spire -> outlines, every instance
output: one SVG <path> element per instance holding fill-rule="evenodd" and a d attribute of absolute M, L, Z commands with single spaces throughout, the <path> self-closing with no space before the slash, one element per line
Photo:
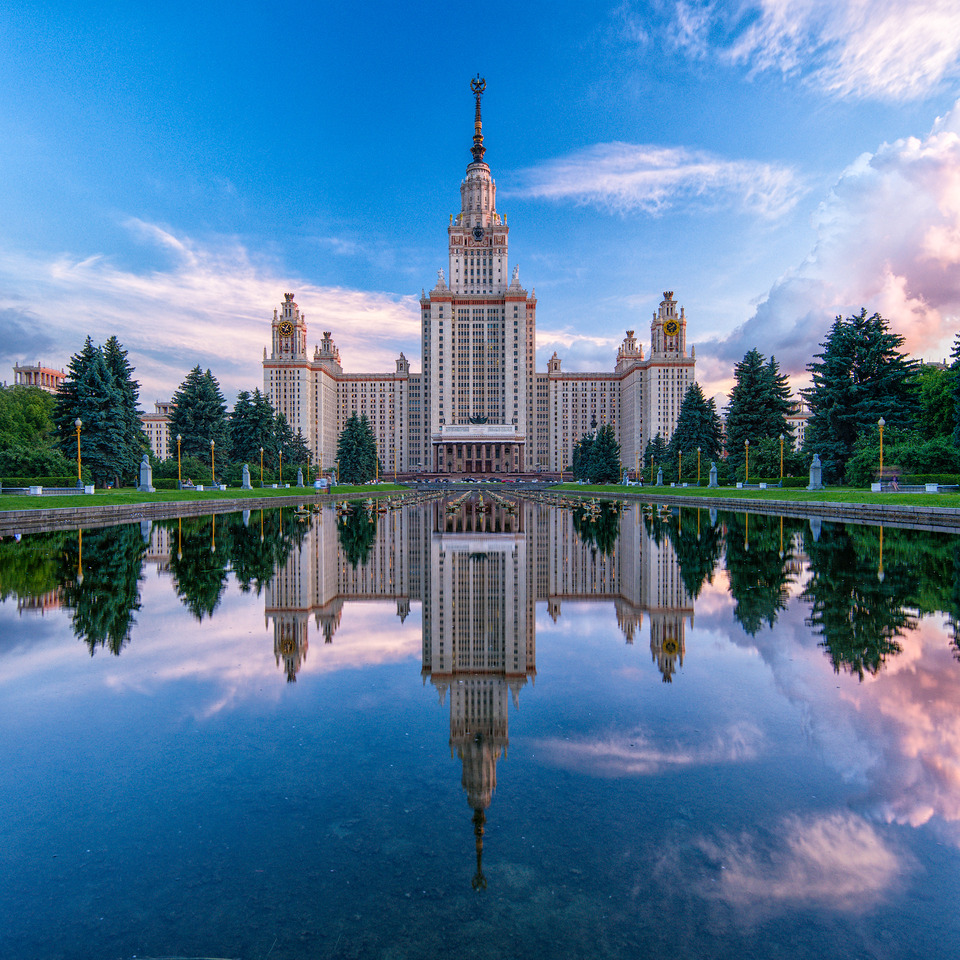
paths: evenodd
<path fill-rule="evenodd" d="M 476 107 L 475 112 L 475 131 L 471 151 L 475 162 L 479 163 L 483 161 L 485 150 L 483 143 L 482 125 L 481 116 L 481 97 L 485 89 L 485 79 L 481 78 L 478 73 L 477 77 L 471 80 L 471 88 L 475 96 Z"/>

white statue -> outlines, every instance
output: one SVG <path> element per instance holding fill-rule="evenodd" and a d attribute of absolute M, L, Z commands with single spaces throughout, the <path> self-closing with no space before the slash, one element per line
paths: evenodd
<path fill-rule="evenodd" d="M 445 274 L 442 268 L 438 270 L 438 286 L 445 286 Z"/>
<path fill-rule="evenodd" d="M 515 285 L 519 282 L 519 266 L 515 265 L 512 277 L 512 281 Z"/>

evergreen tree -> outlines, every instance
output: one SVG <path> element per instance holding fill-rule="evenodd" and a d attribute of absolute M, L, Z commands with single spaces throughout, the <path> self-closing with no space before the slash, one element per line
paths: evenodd
<path fill-rule="evenodd" d="M 856 440 L 861 433 L 875 428 L 881 416 L 892 429 L 908 430 L 912 428 L 918 403 L 915 365 L 900 351 L 904 338 L 888 331 L 889 322 L 876 313 L 868 316 L 864 308 L 858 316 L 835 319 L 815 361 L 808 365 L 814 385 L 804 392 L 810 409 L 810 419 L 806 434 L 805 449 L 820 456 L 824 469 L 824 479 L 832 483 L 843 479 L 846 465 L 853 453 Z"/>
<path fill-rule="evenodd" d="M 669 445 L 669 457 L 671 463 L 680 461 L 678 455 L 681 451 L 690 457 L 687 468 L 688 472 L 695 467 L 696 460 L 695 456 L 698 446 L 700 450 L 702 474 L 709 470 L 709 462 L 718 460 L 722 451 L 722 426 L 714 400 L 705 398 L 699 385 L 696 381 L 689 387 L 681 405 L 676 426 Z"/>
<path fill-rule="evenodd" d="M 137 477 L 143 454 L 149 450 L 149 442 L 143 428 L 142 416 L 144 412 L 139 409 L 139 383 L 133 379 L 134 368 L 129 363 L 126 352 L 115 336 L 111 336 L 104 345 L 103 352 L 106 364 L 112 375 L 120 400 L 115 415 L 122 427 L 122 445 L 117 451 L 118 472 L 127 477 Z"/>
<path fill-rule="evenodd" d="M 275 452 L 277 446 L 274 427 L 275 413 L 267 396 L 255 389 L 252 394 L 246 391 L 240 391 L 230 421 L 230 433 L 231 455 L 235 461 L 259 464 L 260 448 L 264 449 L 265 464 L 271 462 L 271 451 Z"/>
<path fill-rule="evenodd" d="M 304 468 L 312 462 L 312 455 L 306 440 L 299 428 L 290 445 L 290 462 Z"/>
<path fill-rule="evenodd" d="M 346 423 L 338 439 L 337 456 L 339 463 L 339 479 L 341 483 L 354 484 L 362 484 L 374 479 L 376 474 L 377 456 L 375 435 L 366 414 L 361 419 L 354 412 Z"/>
<path fill-rule="evenodd" d="M 768 362 L 758 350 L 752 348 L 734 368 L 735 382 L 728 405 L 726 429 L 726 450 L 731 473 L 744 470 L 746 451 L 745 441 L 756 444 L 763 439 L 778 438 L 781 433 L 792 440 L 792 432 L 786 419 L 790 409 L 790 390 L 786 376 L 781 374 L 776 360 L 772 356 Z"/>
<path fill-rule="evenodd" d="M 591 475 L 592 456 L 594 437 L 592 433 L 587 433 L 575 443 L 571 463 L 571 469 L 576 480 L 589 480 Z"/>
<path fill-rule="evenodd" d="M 53 417 L 61 449 L 65 457 L 75 462 L 77 449 L 76 419 L 81 419 L 81 456 L 83 467 L 89 470 L 96 484 L 103 485 L 109 482 L 118 482 L 126 463 L 122 453 L 126 448 L 124 424 L 116 411 L 122 408 L 124 401 L 113 375 L 107 366 L 103 351 L 88 337 L 82 351 L 72 357 L 68 369 L 68 376 L 57 396 Z"/>
<path fill-rule="evenodd" d="M 611 424 L 604 424 L 594 435 L 590 453 L 589 476 L 594 483 L 603 484 L 619 483 L 621 479 L 621 473 L 620 446 L 616 439 L 615 427 Z"/>
<path fill-rule="evenodd" d="M 279 455 L 281 450 L 283 462 L 289 466 L 293 466 L 295 462 L 293 455 L 295 438 L 292 430 L 283 412 L 275 414 L 273 429 L 274 439 L 273 464 L 279 468 Z"/>
<path fill-rule="evenodd" d="M 655 471 L 658 466 L 662 466 L 669 461 L 669 452 L 668 447 L 659 432 L 652 440 L 648 442 L 644 455 L 644 467 L 645 471 Z"/>
<path fill-rule="evenodd" d="M 218 382 L 209 369 L 204 374 L 198 364 L 187 376 L 172 398 L 174 408 L 170 417 L 170 433 L 171 455 L 176 456 L 176 435 L 182 435 L 181 456 L 190 455 L 202 460 L 210 457 L 210 442 L 214 441 L 218 452 L 225 457 L 229 451 L 229 434 L 226 413 L 226 404 Z"/>
<path fill-rule="evenodd" d="M 941 437 L 952 440 L 955 426 L 954 405 L 954 396 L 957 374 L 954 369 L 944 369 L 928 364 L 921 367 L 917 377 L 920 408 L 917 425 L 923 440 L 927 441 Z"/>

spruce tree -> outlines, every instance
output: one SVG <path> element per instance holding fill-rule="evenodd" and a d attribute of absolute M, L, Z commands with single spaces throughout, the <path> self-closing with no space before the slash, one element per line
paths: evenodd
<path fill-rule="evenodd" d="M 376 474 L 377 456 L 375 435 L 369 421 L 365 415 L 361 419 L 354 412 L 346 422 L 338 440 L 337 455 L 339 463 L 339 479 L 341 483 L 354 484 L 362 484 L 374 479 Z"/>
<path fill-rule="evenodd" d="M 113 376 L 119 399 L 115 414 L 122 427 L 122 443 L 116 454 L 120 474 L 126 477 L 136 478 L 143 453 L 149 450 L 149 442 L 143 428 L 142 412 L 139 408 L 139 383 L 133 379 L 134 368 L 129 363 L 126 352 L 115 336 L 111 336 L 106 342 L 103 349 L 104 358 L 107 366 Z"/>
<path fill-rule="evenodd" d="M 170 432 L 171 454 L 176 454 L 176 435 L 182 435 L 181 456 L 194 456 L 201 460 L 209 459 L 211 439 L 215 442 L 217 452 L 225 456 L 229 453 L 229 435 L 226 414 L 226 404 L 218 382 L 209 369 L 204 373 L 198 365 L 192 369 L 171 399 L 175 406 L 170 418 Z"/>
<path fill-rule="evenodd" d="M 789 385 L 786 376 L 781 374 L 775 358 L 771 357 L 769 361 L 756 349 L 750 349 L 734 369 L 735 384 L 731 392 L 727 413 L 726 434 L 726 448 L 730 472 L 743 471 L 746 457 L 746 440 L 755 445 L 761 440 L 778 438 L 781 433 L 791 439 L 792 434 L 786 418 L 791 406 Z"/>
<path fill-rule="evenodd" d="M 275 430 L 275 413 L 268 398 L 256 388 L 251 395 L 248 391 L 240 391 L 230 419 L 230 446 L 231 456 L 236 462 L 259 463 L 261 446 L 264 451 L 264 463 L 275 463 L 277 446 Z"/>
<path fill-rule="evenodd" d="M 616 439 L 615 427 L 611 424 L 605 424 L 595 432 L 591 446 L 589 472 L 590 478 L 594 483 L 603 484 L 619 483 L 621 478 L 620 446 Z"/>
<path fill-rule="evenodd" d="M 713 398 L 705 399 L 699 384 L 695 382 L 688 389 L 682 402 L 677 422 L 669 446 L 669 457 L 671 463 L 679 461 L 679 451 L 693 458 L 699 447 L 702 466 L 718 459 L 722 451 L 722 426 Z"/>
<path fill-rule="evenodd" d="M 815 361 L 808 365 L 814 384 L 804 393 L 811 413 L 806 435 L 805 450 L 819 455 L 824 468 L 824 479 L 831 483 L 843 480 L 847 461 L 852 457 L 857 437 L 876 428 L 880 417 L 894 430 L 912 430 L 918 403 L 916 367 L 900 350 L 904 337 L 888 332 L 888 321 L 875 312 L 869 318 L 863 308 L 858 316 L 835 319 Z"/>
<path fill-rule="evenodd" d="M 104 485 L 110 482 L 118 482 L 124 472 L 125 462 L 122 452 L 125 446 L 124 424 L 116 412 L 123 407 L 124 401 L 115 379 L 106 362 L 102 349 L 94 345 L 88 336 L 82 351 L 71 358 L 68 376 L 58 394 L 53 416 L 61 449 L 65 457 L 75 462 L 77 453 L 77 435 L 75 422 L 78 418 L 82 421 L 80 447 L 83 468 L 89 470 L 96 484 Z"/>
<path fill-rule="evenodd" d="M 656 436 L 647 444 L 644 455 L 644 471 L 651 471 L 669 462 L 669 450 L 667 445 L 663 439 L 659 431 Z"/>

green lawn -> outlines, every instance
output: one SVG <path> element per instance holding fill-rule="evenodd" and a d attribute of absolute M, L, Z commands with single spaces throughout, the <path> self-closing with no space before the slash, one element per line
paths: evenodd
<path fill-rule="evenodd" d="M 809 491 L 799 488 L 738 489 L 734 487 L 709 488 L 705 487 L 674 487 L 662 486 L 626 487 L 619 485 L 583 485 L 564 483 L 553 488 L 564 492 L 585 494 L 598 492 L 629 495 L 641 498 L 662 496 L 700 498 L 704 497 L 737 500 L 765 500 L 799 502 L 832 502 L 854 504 L 916 505 L 960 508 L 960 493 L 937 494 L 889 492 L 877 493 L 857 488 L 832 487 L 819 491 Z"/>
<path fill-rule="evenodd" d="M 248 490 L 229 488 L 225 491 L 213 490 L 162 490 L 151 493 L 138 493 L 135 488 L 122 488 L 118 490 L 98 490 L 92 495 L 56 495 L 50 496 L 0 495 L 0 511 L 100 506 L 105 505 L 138 505 L 146 503 L 157 503 L 291 497 L 313 497 L 321 493 L 312 487 L 297 488 L 292 486 L 288 489 L 267 488 Z M 409 488 L 392 484 L 337 486 L 332 492 L 335 497 L 376 496 L 404 491 Z"/>

